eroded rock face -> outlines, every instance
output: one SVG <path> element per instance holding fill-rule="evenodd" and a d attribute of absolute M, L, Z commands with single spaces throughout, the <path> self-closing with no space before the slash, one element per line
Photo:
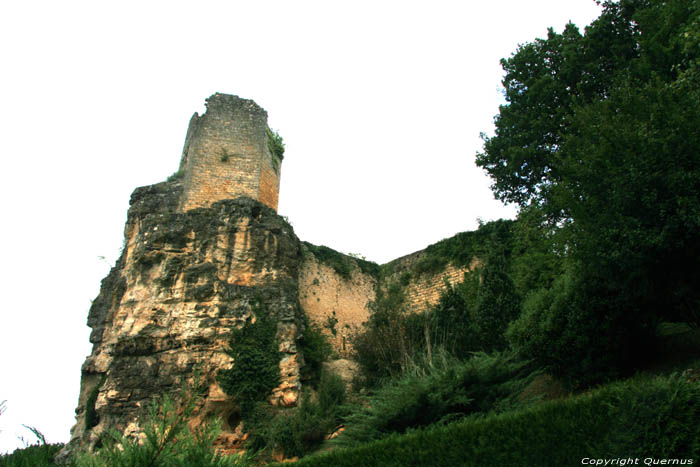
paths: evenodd
<path fill-rule="evenodd" d="M 176 181 L 140 188 L 133 193 L 125 233 L 125 245 L 120 259 L 102 284 L 101 292 L 91 307 L 88 319 L 94 349 L 83 365 L 80 397 L 68 450 L 94 448 L 101 434 L 113 428 L 126 433 L 139 433 L 137 418 L 154 396 L 169 392 L 177 399 L 181 382 L 191 383 L 195 367 L 200 369 L 202 382 L 208 389 L 197 416 L 219 415 L 224 422 L 224 433 L 217 444 L 224 450 L 235 448 L 242 438 L 236 401 L 222 392 L 216 381 L 217 370 L 231 367 L 233 361 L 225 352 L 231 330 L 254 315 L 254 303 L 260 303 L 277 322 L 277 336 L 282 357 L 280 363 L 281 385 L 272 392 L 270 403 L 284 405 L 295 405 L 300 391 L 299 368 L 302 359 L 296 346 L 301 324 L 298 291 L 298 271 L 301 260 L 301 246 L 290 225 L 266 206 L 249 198 L 219 201 L 208 207 L 178 213 L 182 184 Z"/>

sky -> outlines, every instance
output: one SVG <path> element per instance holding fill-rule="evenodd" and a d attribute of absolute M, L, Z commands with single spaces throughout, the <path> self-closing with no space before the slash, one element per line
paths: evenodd
<path fill-rule="evenodd" d="M 77 406 L 81 364 L 90 352 L 87 312 L 121 247 L 129 197 L 134 188 L 159 182 L 177 170 L 189 119 L 194 112 L 204 113 L 204 99 L 217 91 L 253 100 L 268 111 L 270 126 L 280 132 L 286 144 L 278 212 L 288 217 L 300 239 L 384 263 L 466 230 L 476 229 L 477 221 L 515 217 L 515 208 L 494 200 L 486 174 L 473 163 L 482 146 L 480 133 L 493 134 L 493 118 L 503 101 L 501 58 L 510 56 L 519 45 L 547 35 L 548 26 L 560 32 L 570 20 L 582 29 L 601 12 L 593 0 L 467 1 L 266 1 L 47 1 L 3 2 L 0 6 L 0 121 L 2 182 L 0 186 L 2 209 L 0 281 L 0 401 L 6 400 L 6 412 L 0 416 L 0 454 L 35 440 L 23 424 L 38 428 L 50 442 L 67 442 Z"/>

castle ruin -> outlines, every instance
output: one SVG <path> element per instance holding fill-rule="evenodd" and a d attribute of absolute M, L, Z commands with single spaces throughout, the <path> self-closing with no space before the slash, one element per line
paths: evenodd
<path fill-rule="evenodd" d="M 217 201 L 245 196 L 255 199 L 276 211 L 278 205 L 281 165 L 281 154 L 275 154 L 272 140 L 273 136 L 267 124 L 267 113 L 253 101 L 230 95 L 216 93 L 206 100 L 207 111 L 200 117 L 196 112 L 191 118 L 182 154 L 179 171 L 184 175 L 184 185 L 180 209 L 184 211 L 200 207 L 207 207 Z"/>
<path fill-rule="evenodd" d="M 321 248 L 300 241 L 289 223 L 277 213 L 282 155 L 275 151 L 265 111 L 252 101 L 218 93 L 208 98 L 206 113 L 192 116 L 184 145 L 178 177 L 150 186 L 137 188 L 131 196 L 122 254 L 102 284 L 88 314 L 93 349 L 82 366 L 81 389 L 70 441 L 62 453 L 64 457 L 75 450 L 99 448 L 102 434 L 115 430 L 131 437 L 140 434 L 139 416 L 155 396 L 167 393 L 176 396 L 180 384 L 192 384 L 194 368 L 198 369 L 205 391 L 192 424 L 211 416 L 221 417 L 223 431 L 216 445 L 224 452 L 236 452 L 245 440 L 238 403 L 218 386 L 217 372 L 235 364 L 226 350 L 232 330 L 256 319 L 262 310 L 277 323 L 275 340 L 279 345 L 279 383 L 266 398 L 272 406 L 292 407 L 299 402 L 303 384 L 304 356 L 299 347 L 307 324 L 315 324 L 325 331 L 339 355 L 348 356 L 350 335 L 369 318 L 369 305 L 378 289 L 390 282 L 402 282 L 411 311 L 419 311 L 436 302 L 448 283 L 457 283 L 470 268 L 449 266 L 439 275 L 407 274 L 421 258 L 422 251 L 392 261 L 382 276 L 378 266 L 329 250 L 346 265 L 342 271 L 313 252 Z"/>

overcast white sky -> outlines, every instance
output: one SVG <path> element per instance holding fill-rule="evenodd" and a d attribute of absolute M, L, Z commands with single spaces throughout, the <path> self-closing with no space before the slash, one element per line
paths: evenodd
<path fill-rule="evenodd" d="M 90 351 L 87 311 L 121 246 L 130 193 L 136 187 L 160 182 L 177 169 L 190 115 L 204 111 L 204 99 L 216 91 L 253 99 L 268 111 L 270 126 L 279 130 L 287 145 L 282 171 L 279 213 L 290 218 L 300 239 L 363 255 L 381 264 L 461 231 L 475 229 L 477 217 L 487 220 L 513 216 L 515 211 L 493 200 L 487 177 L 473 163 L 481 144 L 479 132 L 492 133 L 492 120 L 502 102 L 500 58 L 509 56 L 519 44 L 544 36 L 549 25 L 560 31 L 570 19 L 582 28 L 600 13 L 593 0 L 467 1 L 197 1 L 91 1 L 12 1 L 0 5 L 0 132 L 2 144 L 1 228 L 0 401 L 7 399 L 7 412 L 0 417 L 0 454 L 21 444 L 17 437 L 33 438 L 21 424 L 38 427 L 51 442 L 67 441 L 77 402 L 81 364 Z"/>

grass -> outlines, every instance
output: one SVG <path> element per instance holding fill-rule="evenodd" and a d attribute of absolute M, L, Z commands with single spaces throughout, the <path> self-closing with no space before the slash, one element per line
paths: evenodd
<path fill-rule="evenodd" d="M 405 466 L 409 465 L 432 466 L 554 466 L 581 465 L 584 458 L 604 459 L 636 458 L 641 465 L 644 458 L 665 459 L 697 459 L 700 454 L 700 384 L 691 382 L 676 374 L 669 376 L 640 376 L 624 381 L 615 382 L 578 396 L 545 402 L 535 406 L 486 416 L 478 415 L 443 426 L 435 426 L 401 435 L 395 435 L 354 448 L 337 450 L 303 459 L 296 465 L 323 466 Z"/>

